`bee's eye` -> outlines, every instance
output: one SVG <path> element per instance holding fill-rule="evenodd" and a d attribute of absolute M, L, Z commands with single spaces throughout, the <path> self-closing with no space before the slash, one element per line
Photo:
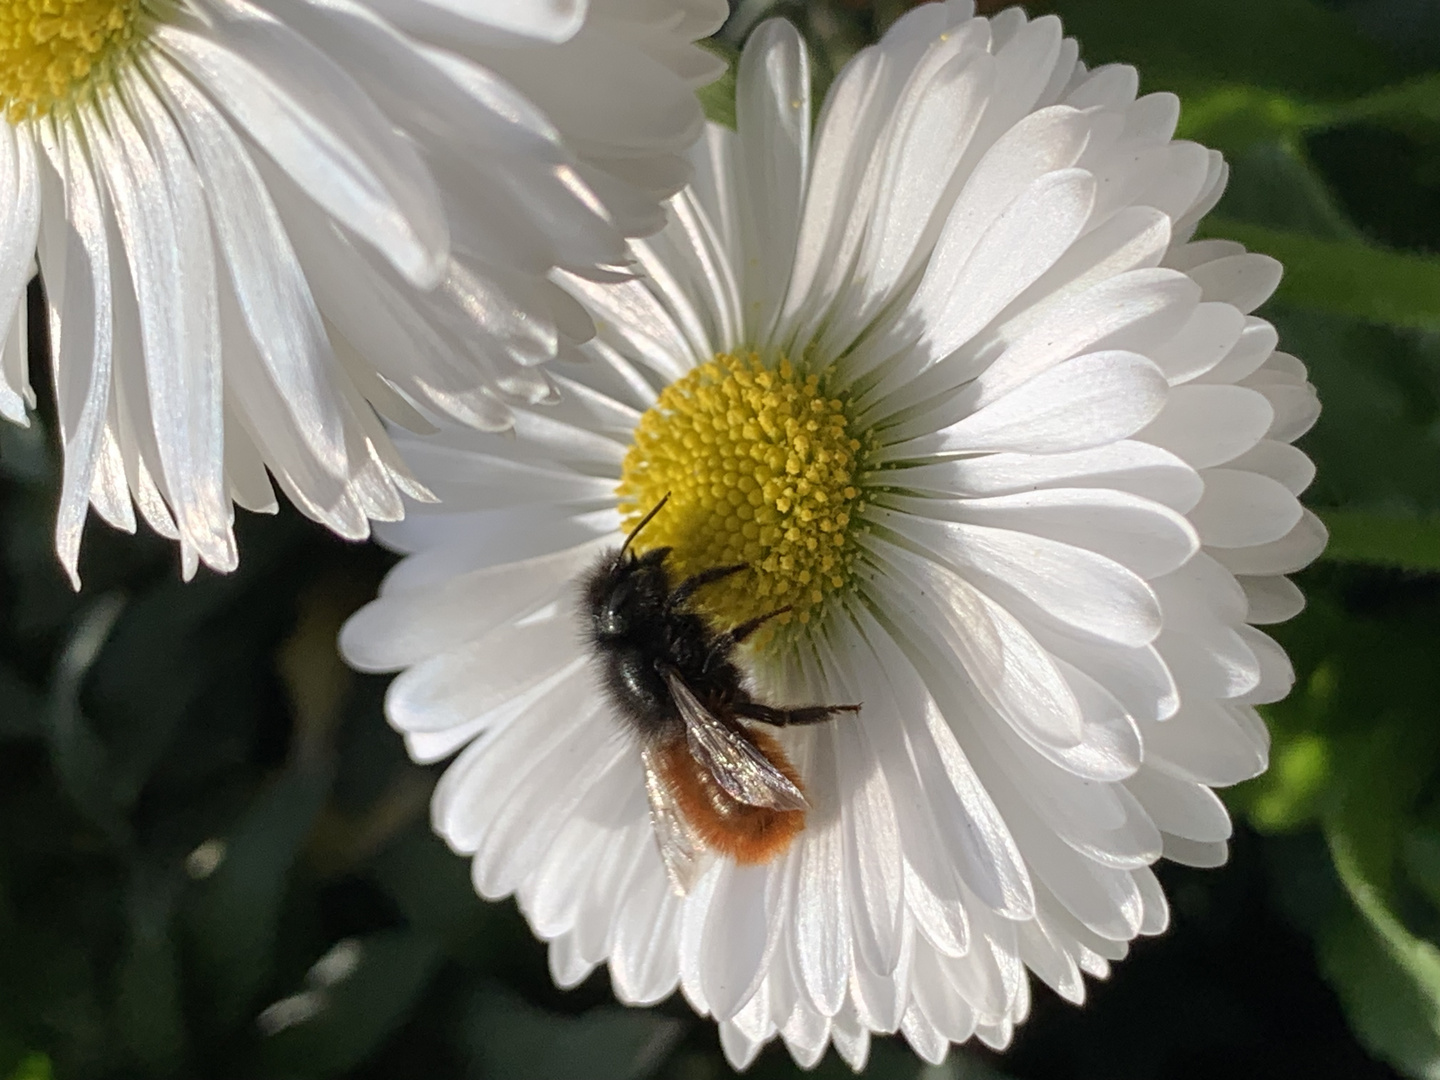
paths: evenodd
<path fill-rule="evenodd" d="M 616 585 L 596 612 L 595 619 L 595 631 L 602 637 L 610 637 L 622 635 L 628 630 L 629 618 L 626 610 L 633 590 L 631 583 L 628 579 Z"/>

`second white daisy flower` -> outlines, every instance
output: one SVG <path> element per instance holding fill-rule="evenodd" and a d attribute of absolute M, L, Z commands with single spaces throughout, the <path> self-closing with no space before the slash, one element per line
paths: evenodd
<path fill-rule="evenodd" d="M 874 1032 L 901 1031 L 928 1061 L 971 1036 L 1002 1047 L 1029 1009 L 1028 969 L 1070 999 L 1169 917 L 1152 865 L 1163 856 L 1203 867 L 1224 861 L 1231 822 L 1213 790 L 1263 771 L 1269 742 L 1254 705 L 1283 697 L 1294 678 L 1282 649 L 1253 626 L 1293 616 L 1302 598 L 1285 577 L 1319 553 L 1324 529 L 1297 501 L 1313 467 L 1291 444 L 1318 414 L 1304 370 L 1253 311 L 1276 286 L 1279 266 L 1234 244 L 1188 239 L 1226 180 L 1219 154 L 1172 138 L 1178 105 L 1168 94 L 1138 98 L 1132 68 L 1085 69 L 1054 18 L 974 18 L 966 1 L 920 6 L 839 74 L 812 135 L 805 48 L 787 23 L 766 23 L 747 44 L 738 74 L 738 134 L 711 127 L 665 232 L 635 247 L 648 279 L 614 284 L 569 283 L 601 327 L 584 363 L 558 367 L 559 406 L 519 412 L 511 440 L 448 428 L 436 441 L 403 443 L 416 474 L 446 501 L 383 534 L 409 556 L 343 634 L 345 655 L 364 670 L 398 670 L 387 711 L 418 761 L 460 753 L 434 795 L 433 824 L 456 850 L 469 854 L 483 896 L 516 895 L 565 986 L 606 962 L 619 998 L 646 1004 L 680 989 L 697 1010 L 715 1016 L 730 1061 L 741 1067 L 777 1034 L 806 1066 L 832 1045 L 858 1069 Z M 635 541 L 640 550 L 666 547 L 674 576 L 743 562 L 748 570 L 700 590 L 695 600 L 720 628 L 788 608 L 751 656 L 758 696 L 777 703 L 864 703 L 859 713 L 773 733 L 810 802 L 803 830 L 768 861 L 746 866 L 710 851 L 686 895 L 674 892 L 656 843 L 639 755 L 605 699 L 584 644 L 574 580 L 668 493 L 670 500 Z"/>
<path fill-rule="evenodd" d="M 24 424 L 30 392 L 23 290 L 37 263 L 47 291 L 55 384 L 65 462 L 56 543 L 73 579 L 88 506 L 119 528 L 135 528 L 134 505 L 157 532 L 180 539 L 187 577 L 200 560 L 220 570 L 236 565 L 231 502 L 259 511 L 275 507 L 268 471 L 303 511 L 348 538 L 366 537 L 370 520 L 400 517 L 403 492 L 421 499 L 376 415 L 423 427 L 411 403 L 477 427 L 505 428 L 509 403 L 548 400 L 554 388 L 535 368 L 590 332 L 587 316 L 546 278 L 553 267 L 602 278 L 627 259 L 623 238 L 660 226 L 659 202 L 686 180 L 682 151 L 701 130 L 693 87 L 716 74 L 716 60 L 690 44 L 724 19 L 724 0 L 694 0 L 665 10 L 624 0 L 565 3 L 495 0 L 465 6 L 416 0 L 18 0 L 0 7 L 0 415 Z"/>

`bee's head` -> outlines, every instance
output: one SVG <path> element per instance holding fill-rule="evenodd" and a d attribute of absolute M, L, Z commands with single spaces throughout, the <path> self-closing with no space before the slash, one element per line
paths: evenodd
<path fill-rule="evenodd" d="M 640 557 L 624 550 L 606 553 L 584 581 L 584 607 L 589 616 L 591 636 L 598 645 L 613 642 L 630 634 L 638 623 L 651 616 L 657 602 L 662 604 L 669 587 L 662 567 L 669 548 L 651 550 Z"/>

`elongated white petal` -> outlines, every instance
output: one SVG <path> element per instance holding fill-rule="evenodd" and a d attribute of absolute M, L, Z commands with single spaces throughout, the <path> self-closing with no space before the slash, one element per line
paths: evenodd
<path fill-rule="evenodd" d="M 16 423 L 26 423 L 26 410 L 30 402 L 26 357 L 20 346 L 18 328 L 12 340 L 12 326 L 23 325 L 24 289 L 33 272 L 33 260 L 40 224 L 40 181 L 35 160 L 35 148 L 28 133 L 21 134 L 7 125 L 0 127 L 0 189 L 9 193 L 0 208 L 0 342 L 4 343 L 4 362 L 0 366 L 0 415 Z"/>
<path fill-rule="evenodd" d="M 737 77 L 737 125 L 739 133 L 739 164 L 743 184 L 741 201 L 742 241 L 745 254 L 741 279 L 744 317 L 757 333 L 765 336 L 784 298 L 784 286 L 790 276 L 809 166 L 810 128 L 808 67 L 803 39 L 789 23 L 775 19 L 758 28 L 744 54 Z"/>
<path fill-rule="evenodd" d="M 133 98 L 146 112 L 150 128 L 148 141 L 121 110 L 111 111 L 104 123 L 87 126 L 106 185 L 135 290 L 144 363 L 161 467 L 181 537 L 209 564 L 224 571 L 236 565 L 223 463 L 223 421 L 214 258 L 198 180 L 169 120 L 142 88 Z M 147 142 L 168 155 L 163 166 L 151 154 Z"/>
<path fill-rule="evenodd" d="M 170 65 L 158 62 L 154 69 L 177 106 L 174 111 L 195 161 L 215 185 L 206 193 L 210 216 L 240 312 L 273 383 L 286 389 L 285 402 L 295 416 L 297 431 L 310 445 L 320 465 L 338 477 L 344 474 L 341 416 L 337 415 L 329 382 L 330 345 L 301 268 L 263 182 L 240 139 L 193 84 Z"/>
<path fill-rule="evenodd" d="M 44 125 L 39 132 L 49 166 L 49 174 L 42 174 L 42 212 L 38 251 L 42 273 L 51 285 L 50 322 L 57 403 L 65 456 L 55 542 L 63 565 L 78 589 L 78 563 L 80 539 L 108 405 L 112 356 L 110 248 L 107 239 L 100 194 L 77 136 L 69 128 Z"/>
<path fill-rule="evenodd" d="M 214 0 L 209 6 L 224 44 L 172 26 L 157 28 L 156 43 L 205 86 L 221 106 L 324 210 L 376 246 L 409 280 L 423 287 L 434 286 L 442 272 L 447 235 L 437 190 L 413 149 L 387 123 L 382 113 L 338 65 L 286 26 L 242 0 Z"/>

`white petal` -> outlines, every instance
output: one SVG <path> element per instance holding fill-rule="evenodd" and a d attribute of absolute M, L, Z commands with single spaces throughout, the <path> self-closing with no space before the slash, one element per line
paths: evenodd
<path fill-rule="evenodd" d="M 982 697 L 1028 740 L 1046 746 L 1069 747 L 1081 741 L 1082 717 L 1072 692 L 1048 655 L 1016 619 L 957 574 L 898 547 L 871 540 L 883 572 L 869 579 L 883 610 L 893 610 L 907 603 L 916 605 L 919 622 L 941 636 L 947 649 L 952 649 Z M 903 584 L 887 580 L 893 572 L 908 580 Z"/>
<path fill-rule="evenodd" d="M 91 504 L 102 518 L 113 527 L 132 534 L 137 526 L 127 487 L 123 460 L 115 432 L 115 402 L 112 394 L 110 406 L 110 416 L 103 433 L 101 450 L 97 461 L 90 494 Z"/>
<path fill-rule="evenodd" d="M 327 212 L 375 246 L 409 281 L 421 288 L 433 287 L 442 275 L 449 234 L 432 179 L 409 142 L 400 136 L 359 87 L 334 61 L 301 37 L 243 0 L 207 0 L 218 41 L 167 24 L 154 30 L 155 43 L 187 71 L 250 136 Z"/>
<path fill-rule="evenodd" d="M 237 561 L 224 468 L 222 387 L 214 257 L 200 179 L 166 110 L 139 79 L 130 79 L 126 99 L 145 125 L 146 135 L 136 128 L 126 109 L 105 109 L 105 123 L 86 127 L 96 145 L 134 284 L 146 377 L 160 463 L 177 528 L 208 564 L 223 571 L 233 569 Z"/>
<path fill-rule="evenodd" d="M 1142 356 L 1123 352 L 1103 352 L 1080 357 L 1042 373 L 1001 398 L 936 434 L 884 447 L 875 457 L 881 461 L 898 461 L 922 455 L 985 452 L 1059 453 L 1090 448 L 1130 437 L 1161 412 L 1169 389 L 1162 372 Z"/>
<path fill-rule="evenodd" d="M 852 945 L 845 871 L 845 838 L 838 806 L 818 806 L 812 816 L 820 819 L 809 825 L 800 842 L 795 902 L 797 913 L 802 913 L 794 933 L 794 957 L 799 980 L 807 998 L 823 1016 L 835 1016 L 844 1001 L 852 959 Z M 806 770 L 807 782 L 814 791 L 833 792 L 845 790 L 838 787 L 834 733 L 828 730 L 816 732 Z"/>
<path fill-rule="evenodd" d="M 928 521 L 872 507 L 866 517 L 924 546 L 934 559 L 956 570 L 1017 614 L 1037 614 L 1108 640 L 1133 647 L 1147 645 L 1161 629 L 1161 616 L 1154 594 L 1140 578 L 1110 559 L 1055 541 L 981 526 Z"/>
<path fill-rule="evenodd" d="M 500 812 L 534 765 L 590 725 L 596 724 L 594 703 L 586 704 L 591 687 L 583 678 L 557 682 L 524 717 L 501 728 L 493 738 L 472 744 L 456 760 L 437 787 L 432 802 L 432 823 L 455 849 L 474 853 L 502 823 Z"/>
<path fill-rule="evenodd" d="M 1194 506 L 1203 492 L 1203 483 L 1197 473 L 1173 454 L 1145 443 L 1124 440 L 1107 445 L 1068 453 L 1041 455 L 1005 453 L 912 465 L 870 474 L 866 479 L 894 485 L 897 489 L 927 494 L 973 498 L 1057 488 L 1098 488 L 1122 491 L 1166 505 L 1182 514 Z"/>
<path fill-rule="evenodd" d="M 719 1033 L 722 1050 L 729 1065 L 737 1072 L 742 1072 L 748 1069 L 758 1055 L 764 1044 L 763 1040 L 753 1040 L 742 1033 L 733 1021 L 719 1023 Z"/>
<path fill-rule="evenodd" d="M 1232 469 L 1219 468 L 1204 470 L 1205 493 L 1189 516 L 1206 545 L 1223 548 L 1248 548 L 1273 542 L 1285 536 L 1300 522 L 1302 510 L 1294 496 L 1280 483 L 1260 474 Z"/>
<path fill-rule="evenodd" d="M 769 20 L 754 31 L 741 58 L 737 79 L 736 104 L 740 170 L 743 181 L 741 204 L 742 242 L 746 254 L 742 279 L 743 315 L 753 340 L 765 341 L 784 299 L 784 286 L 790 276 L 807 178 L 810 147 L 809 64 L 805 44 L 792 25 L 782 20 Z"/>
<path fill-rule="evenodd" d="M 98 187 L 76 133 L 68 126 L 41 124 L 38 131 L 52 172 L 42 174 L 42 212 L 38 248 L 41 270 L 47 285 L 56 395 L 64 454 L 61 496 L 56 528 L 56 549 L 74 587 L 79 588 L 77 567 L 80 539 L 107 412 L 111 376 L 112 348 L 110 252 Z"/>
<path fill-rule="evenodd" d="M 1238 579 L 1244 589 L 1249 605 L 1247 621 L 1259 625 L 1283 622 L 1299 614 L 1304 607 L 1305 599 L 1298 587 L 1284 577 L 1268 576 L 1264 577 L 1243 577 Z"/>
<path fill-rule="evenodd" d="M 1281 265 L 1271 257 L 1254 253 L 1247 253 L 1224 257 L 1192 267 L 1189 271 L 1190 275 L 1202 288 L 1205 300 L 1223 301 L 1248 314 L 1269 298 L 1278 285 L 1282 271 Z"/>
<path fill-rule="evenodd" d="M 480 638 L 490 629 L 537 610 L 556 599 L 575 574 L 597 554 L 597 546 L 587 545 L 517 563 L 472 571 L 456 579 L 381 597 L 360 610 L 345 624 L 340 641 L 342 651 L 352 665 L 367 671 L 397 670 L 439 652 Z"/>
<path fill-rule="evenodd" d="M 1213 869 L 1224 865 L 1228 860 L 1228 846 L 1225 842 L 1207 843 L 1191 841 L 1180 837 L 1167 835 L 1165 839 L 1165 855 L 1167 859 L 1187 866 L 1205 869 Z"/>
<path fill-rule="evenodd" d="M 835 737 L 838 789 L 850 795 L 842 805 L 847 885 L 851 896 L 852 941 L 859 959 L 878 971 L 893 971 L 899 960 L 901 941 L 903 854 L 890 789 L 875 760 L 875 753 L 861 723 L 836 725 Z"/>
<path fill-rule="evenodd" d="M 790 336 L 804 340 L 814 336 L 822 324 L 837 316 L 847 324 L 837 335 L 848 344 L 874 304 L 853 303 L 846 310 L 832 315 L 830 300 L 863 284 L 855 282 L 852 269 L 870 222 L 885 159 L 872 150 L 884 138 L 891 120 L 890 108 L 902 77 L 894 57 L 885 48 L 863 48 L 837 76 L 821 110 L 812 152 L 813 162 L 805 197 L 792 274 L 782 314 L 791 322 Z"/>
<path fill-rule="evenodd" d="M 483 729 L 471 726 L 508 703 L 523 698 L 528 692 L 564 670 L 574 674 L 578 653 L 574 625 L 567 616 L 533 620 L 522 626 L 502 626 L 465 645 L 430 658 L 406 670 L 391 685 L 386 699 L 387 715 L 393 725 L 405 732 L 438 732 L 464 724 L 472 735 Z"/>
<path fill-rule="evenodd" d="M 1285 442 L 1292 442 L 1306 433 L 1318 419 L 1320 408 L 1318 398 L 1313 388 L 1307 385 L 1300 386 L 1268 384 L 1258 384 L 1252 380 L 1248 382 L 1265 395 L 1275 413 L 1275 419 L 1267 434 L 1270 439 Z"/>
<path fill-rule="evenodd" d="M 0 400 L 0 416 L 23 426 L 29 426 L 25 409 L 33 405 L 34 395 L 29 383 L 28 359 L 29 353 L 28 310 L 24 300 L 18 302 L 11 318 L 6 338 L 0 342 Z"/>
<path fill-rule="evenodd" d="M 1251 450 L 1226 464 L 1233 469 L 1254 472 L 1277 481 L 1293 494 L 1298 496 L 1310 485 L 1315 475 L 1315 465 L 1303 452 L 1286 443 L 1267 439 L 1257 443 Z"/>
<path fill-rule="evenodd" d="M 1170 450 L 1198 469 L 1232 461 L 1259 442 L 1271 425 L 1274 414 L 1263 394 L 1242 387 L 1193 385 L 1173 387 L 1163 411 L 1137 438 Z"/>
<path fill-rule="evenodd" d="M 16 423 L 26 424 L 26 409 L 31 397 L 27 374 L 27 357 L 12 342 L 12 326 L 25 318 L 21 310 L 25 300 L 25 288 L 34 270 L 34 259 L 40 223 L 40 182 L 36 170 L 34 145 L 29 136 L 6 124 L 0 126 L 0 189 L 8 193 L 0 203 L 0 344 L 4 350 L 5 364 L 0 369 L 0 415 Z"/>
<path fill-rule="evenodd" d="M 536 0 L 530 3 L 518 4 L 505 0 L 371 0 L 378 11 L 388 13 L 416 15 L 414 11 L 406 12 L 404 8 L 431 9 L 436 14 L 453 15 L 456 21 L 477 24 L 499 41 L 505 41 L 508 35 L 544 42 L 557 43 L 567 40 L 575 34 L 585 21 L 588 5 L 584 0 Z"/>
<path fill-rule="evenodd" d="M 1097 105 L 1121 107 L 1135 100 L 1139 81 L 1138 74 L 1132 66 L 1118 64 L 1108 64 L 1087 73 L 1077 85 L 1067 95 L 1066 102 L 1077 108 L 1087 108 Z"/>
<path fill-rule="evenodd" d="M 1206 786 L 1177 778 L 1150 768 L 1145 768 L 1126 781 L 1126 786 L 1140 801 L 1157 826 L 1166 833 L 1197 841 L 1210 843 L 1228 840 L 1234 830 L 1223 802 Z"/>
<path fill-rule="evenodd" d="M 789 907 L 771 867 L 747 867 L 725 862 L 720 868 L 707 911 L 700 947 L 700 979 L 710 1012 L 719 1020 L 728 1020 L 748 1001 L 765 975 L 765 969 Z"/>
<path fill-rule="evenodd" d="M 1095 280 L 1089 272 L 1080 274 L 1073 282 L 1024 307 L 961 350 L 951 361 L 960 374 L 985 378 L 985 400 L 989 400 L 1065 360 L 1091 351 L 1121 350 L 1147 355 L 1172 337 L 1185 325 L 1199 299 L 1199 289 L 1186 277 L 1167 269 L 1143 267 Z"/>
<path fill-rule="evenodd" d="M 1170 776 L 1210 786 L 1227 786 L 1258 775 L 1267 766 L 1268 742 L 1257 738 L 1250 728 L 1237 720 L 1230 707 L 1217 704 L 1185 705 L 1176 716 L 1162 723 L 1147 726 L 1144 731 L 1148 763 Z"/>
<path fill-rule="evenodd" d="M 1328 532 L 1318 517 L 1307 509 L 1302 512 L 1299 522 L 1286 534 L 1278 540 L 1248 548 L 1217 548 L 1211 553 L 1236 575 L 1262 575 L 1291 573 L 1303 568 L 1315 559 L 1324 548 L 1328 538 Z"/>
<path fill-rule="evenodd" d="M 921 785 L 933 808 L 940 837 L 966 885 L 990 908 L 1021 919 L 1033 910 L 1033 897 L 1027 873 L 1007 829 L 947 724 L 913 678 L 902 678 L 912 667 L 893 640 L 876 626 L 867 630 L 867 638 L 876 652 L 862 661 L 876 666 L 862 674 L 861 685 L 878 691 L 877 712 L 884 713 L 894 707 L 896 720 L 903 723 Z"/>
<path fill-rule="evenodd" d="M 245 324 L 272 381 L 283 390 L 282 399 L 295 418 L 295 429 L 327 472 L 338 477 L 346 475 L 343 438 L 332 382 L 330 345 L 307 283 L 276 210 L 243 143 L 203 94 L 169 64 L 157 61 L 153 69 L 176 105 L 172 112 L 204 177 L 210 217 Z"/>
<path fill-rule="evenodd" d="M 1066 169 L 1046 174 L 1025 187 L 988 225 L 978 239 L 972 234 L 976 223 L 958 214 L 966 206 L 964 194 L 937 245 L 936 252 L 910 308 L 901 320 L 915 318 L 927 331 L 921 346 L 922 356 L 936 361 L 962 346 L 1043 273 L 1048 270 L 1076 238 L 1089 216 L 1095 193 L 1094 177 L 1082 170 Z"/>
<path fill-rule="evenodd" d="M 917 1005 L 912 1004 L 905 1012 L 901 1025 L 901 1030 L 916 1055 L 932 1066 L 940 1066 L 948 1055 L 949 1043 L 923 1013 Z"/>
<path fill-rule="evenodd" d="M 1239 699 L 1249 705 L 1274 703 L 1281 700 L 1288 694 L 1295 681 L 1294 669 L 1282 647 L 1266 634 L 1249 626 L 1241 626 L 1237 631 L 1259 661 L 1260 675 L 1258 685 Z"/>
<path fill-rule="evenodd" d="M 867 207 L 870 222 L 854 273 L 872 299 L 872 309 L 913 272 L 917 256 L 928 252 L 944 219 L 939 217 L 953 200 L 956 175 L 963 176 L 960 163 L 988 106 L 995 79 L 995 62 L 983 50 L 983 24 L 971 23 L 932 46 L 912 72 L 898 101 L 892 106 L 891 137 L 873 208 Z M 834 203 L 822 211 L 833 218 Z M 861 172 L 852 157 L 850 172 Z M 852 156 L 862 144 L 851 143 Z M 816 208 L 806 203 L 812 217 Z"/>
<path fill-rule="evenodd" d="M 1199 381 L 1208 383 L 1229 384 L 1237 382 L 1253 374 L 1273 353 L 1278 342 L 1278 335 L 1273 326 L 1261 319 L 1252 316 L 1245 319 L 1243 330 L 1237 340 L 1219 363 L 1199 377 Z"/>
<path fill-rule="evenodd" d="M 1217 371 L 1217 366 L 1233 351 L 1245 328 L 1246 318 L 1235 308 L 1228 304 L 1211 302 L 1198 305 L 1183 328 L 1169 341 L 1159 347 L 1150 354 L 1174 385 Z M 1215 379 L 1225 382 L 1229 379 Z"/>
<path fill-rule="evenodd" d="M 617 997 L 629 1004 L 645 1005 L 658 1003 L 674 991 L 678 978 L 678 941 L 679 905 L 664 874 L 654 874 L 627 901 L 625 913 L 617 929 L 611 966 Z"/>
<path fill-rule="evenodd" d="M 881 496 L 881 505 L 919 515 L 1030 534 L 1077 546 L 1111 558 L 1149 580 L 1178 568 L 1199 549 L 1199 538 L 1183 516 L 1157 503 L 1120 492 L 1100 489 L 1058 489 L 962 500 L 919 499 L 900 496 Z"/>

